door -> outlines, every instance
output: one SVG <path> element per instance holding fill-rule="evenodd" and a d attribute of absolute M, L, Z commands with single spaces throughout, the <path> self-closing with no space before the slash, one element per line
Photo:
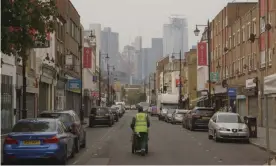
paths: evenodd
<path fill-rule="evenodd" d="M 39 113 L 43 111 L 48 110 L 48 96 L 49 84 L 48 84 L 41 82 L 39 84 L 39 103 L 38 107 Z"/>
<path fill-rule="evenodd" d="M 35 94 L 30 93 L 26 93 L 26 100 L 27 114 L 27 118 L 35 118 Z"/>
<path fill-rule="evenodd" d="M 258 98 L 254 96 L 250 96 L 249 98 L 248 96 L 248 114 L 252 116 L 258 117 Z"/>

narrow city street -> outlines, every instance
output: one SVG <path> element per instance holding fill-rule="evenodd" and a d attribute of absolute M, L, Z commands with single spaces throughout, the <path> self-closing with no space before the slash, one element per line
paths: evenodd
<path fill-rule="evenodd" d="M 135 155 L 131 153 L 131 134 L 130 123 L 132 118 L 137 111 L 128 111 L 121 120 L 112 127 L 103 127 L 87 128 L 87 148 L 84 149 L 68 162 L 69 165 L 202 165 L 261 165 L 266 164 L 266 152 L 250 144 L 228 142 L 218 143 L 211 140 L 208 140 L 206 131 L 194 131 L 192 132 L 182 128 L 181 125 L 174 125 L 160 121 L 155 117 L 151 117 L 151 122 L 149 146 L 149 154 L 143 157 L 144 156 Z"/>

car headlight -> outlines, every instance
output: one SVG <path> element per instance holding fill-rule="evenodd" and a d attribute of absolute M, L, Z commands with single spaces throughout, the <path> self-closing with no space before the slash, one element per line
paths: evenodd
<path fill-rule="evenodd" d="M 222 127 L 218 129 L 221 131 L 227 131 L 227 128 Z"/>
<path fill-rule="evenodd" d="M 247 132 L 248 130 L 248 128 L 243 128 L 241 129 L 243 132 Z"/>

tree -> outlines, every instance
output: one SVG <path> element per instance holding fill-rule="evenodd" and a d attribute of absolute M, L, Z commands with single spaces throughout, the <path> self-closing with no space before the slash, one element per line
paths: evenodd
<path fill-rule="evenodd" d="M 57 10 L 55 0 L 1 0 L 1 17 L 2 15 L 1 24 L 1 52 L 8 55 L 14 55 L 22 57 L 22 65 L 23 87 L 22 86 L 23 94 L 23 99 L 22 118 L 27 118 L 27 114 L 26 91 L 27 86 L 26 73 L 26 62 L 28 58 L 30 49 L 34 48 L 36 43 L 46 43 L 47 37 L 49 33 L 54 31 L 57 15 Z"/>
<path fill-rule="evenodd" d="M 48 0 L 44 1 L 38 0 L 1 0 L 1 13 L 2 17 L 1 22 L 1 49 L 2 53 L 9 55 L 17 55 L 23 57 L 27 59 L 26 51 L 34 47 L 35 42 L 45 43 L 47 39 L 47 34 L 54 31 L 57 13 L 57 9 L 54 0 Z"/>

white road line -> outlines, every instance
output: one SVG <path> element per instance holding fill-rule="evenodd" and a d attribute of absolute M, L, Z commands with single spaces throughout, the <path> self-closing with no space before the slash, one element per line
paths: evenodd
<path fill-rule="evenodd" d="M 74 165 L 78 163 L 78 160 L 76 160 L 76 161 L 72 163 Z"/>

